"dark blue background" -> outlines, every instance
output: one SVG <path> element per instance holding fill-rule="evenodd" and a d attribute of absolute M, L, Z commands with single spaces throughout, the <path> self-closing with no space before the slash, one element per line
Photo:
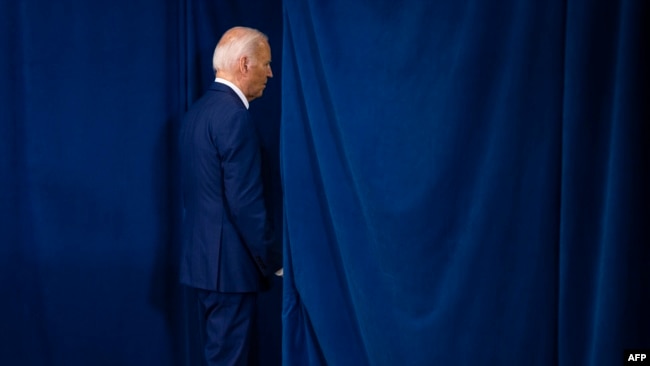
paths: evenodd
<path fill-rule="evenodd" d="M 193 294 L 176 284 L 180 209 L 176 163 L 176 137 L 183 113 L 212 80 L 211 55 L 219 36 L 230 26 L 247 24 L 270 35 L 274 73 L 263 98 L 253 102 L 251 110 L 264 136 L 265 176 L 279 231 L 284 219 L 286 278 L 261 298 L 260 355 L 264 365 L 280 365 L 281 347 L 286 365 L 618 365 L 623 349 L 650 346 L 650 228 L 650 139 L 648 3 L 640 0 L 523 2 L 482 0 L 444 1 L 207 1 L 203 0 L 61 1 L 4 1 L 0 7 L 0 294 L 0 365 L 198 365 L 200 361 Z M 284 290 L 283 321 L 279 304 Z"/>

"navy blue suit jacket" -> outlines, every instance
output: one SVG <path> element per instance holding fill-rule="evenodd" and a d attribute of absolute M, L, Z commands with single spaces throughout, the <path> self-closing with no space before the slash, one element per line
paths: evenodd
<path fill-rule="evenodd" d="M 180 134 L 181 179 L 184 209 L 182 254 L 180 272 L 181 283 L 198 288 L 223 292 L 246 292 L 259 291 L 265 288 L 265 277 L 270 275 L 281 267 L 281 251 L 278 243 L 274 242 L 271 225 L 268 219 L 263 194 L 261 171 L 260 141 L 248 111 L 238 95 L 228 86 L 214 82 L 206 93 L 187 111 Z"/>

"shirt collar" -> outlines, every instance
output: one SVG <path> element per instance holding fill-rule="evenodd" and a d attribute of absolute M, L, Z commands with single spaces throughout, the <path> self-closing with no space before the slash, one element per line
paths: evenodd
<path fill-rule="evenodd" d="M 235 91 L 235 93 L 239 96 L 246 108 L 247 109 L 249 109 L 249 103 L 242 91 L 234 84 L 231 82 L 225 79 L 221 78 L 215 78 L 215 82 L 221 83 L 226 85 L 228 86 Z"/>

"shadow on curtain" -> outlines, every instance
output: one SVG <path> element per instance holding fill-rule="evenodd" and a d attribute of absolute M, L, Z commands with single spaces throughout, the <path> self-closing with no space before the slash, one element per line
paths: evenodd
<path fill-rule="evenodd" d="M 620 365 L 624 348 L 650 347 L 649 218 L 650 158 L 648 88 L 648 4 L 641 1 L 554 1 L 534 4 L 514 1 L 406 2 L 284 1 L 283 85 L 281 147 L 285 206 L 284 361 L 286 365 Z"/>

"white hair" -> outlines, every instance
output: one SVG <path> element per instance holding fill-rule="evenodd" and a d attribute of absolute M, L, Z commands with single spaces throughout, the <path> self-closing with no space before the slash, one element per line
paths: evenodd
<path fill-rule="evenodd" d="M 268 42 L 268 37 L 263 33 L 253 28 L 241 27 L 234 27 L 224 33 L 216 47 L 213 56 L 213 68 L 215 73 L 219 70 L 224 70 L 229 72 L 235 69 L 241 57 L 246 56 L 253 59 L 258 46 L 263 42 Z"/>

